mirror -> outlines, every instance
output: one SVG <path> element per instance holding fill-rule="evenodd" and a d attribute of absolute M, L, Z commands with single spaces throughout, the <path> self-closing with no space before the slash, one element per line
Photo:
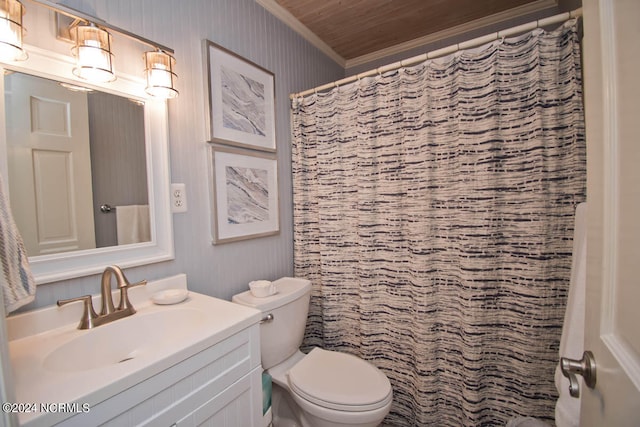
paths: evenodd
<path fill-rule="evenodd" d="M 38 284 L 98 273 L 107 265 L 115 264 L 126 267 L 173 259 L 173 242 L 169 195 L 169 179 L 166 102 L 148 99 L 144 93 L 145 82 L 140 78 L 119 74 L 116 82 L 100 85 L 78 81 L 71 72 L 72 65 L 66 56 L 33 48 L 29 52 L 29 60 L 21 63 L 0 64 L 5 75 L 0 87 L 3 112 L 0 116 L 0 171 L 8 188 L 12 209 L 25 243 L 34 275 Z M 72 134 L 81 136 L 72 154 L 55 145 Z M 29 145 L 39 144 L 38 148 L 25 150 L 21 127 L 28 130 Z M 38 94 L 24 95 L 25 87 L 37 87 Z M 78 85 L 87 88 L 90 92 L 77 91 Z M 74 86 L 74 90 L 65 89 L 63 85 Z"/>
<path fill-rule="evenodd" d="M 74 86 L 18 72 L 8 72 L 4 77 L 8 173 L 8 187 L 13 214 L 29 255 L 34 256 L 144 242 L 150 241 L 150 232 L 144 124 L 144 102 L 80 86 Z"/>

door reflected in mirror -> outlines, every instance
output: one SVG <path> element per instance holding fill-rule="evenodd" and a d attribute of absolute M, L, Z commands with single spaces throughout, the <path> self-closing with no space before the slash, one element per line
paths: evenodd
<path fill-rule="evenodd" d="M 44 255 L 151 241 L 145 138 L 144 104 L 139 101 L 108 93 L 59 84 L 58 82 L 17 72 L 5 75 L 5 96 L 7 152 L 10 201 L 15 220 L 23 237 L 29 256 Z M 100 208 L 107 204 L 111 209 Z"/>

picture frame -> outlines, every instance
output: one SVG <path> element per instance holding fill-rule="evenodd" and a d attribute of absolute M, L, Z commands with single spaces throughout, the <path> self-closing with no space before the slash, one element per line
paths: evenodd
<path fill-rule="evenodd" d="M 210 141 L 230 145 L 272 152 L 276 152 L 275 123 L 275 79 L 273 73 L 208 40 L 205 40 L 207 63 L 207 77 L 209 101 L 209 127 Z"/>
<path fill-rule="evenodd" d="M 213 212 L 212 219 L 213 245 L 279 234 L 280 228 L 277 163 L 275 154 L 224 147 L 214 145 L 210 147 Z"/>

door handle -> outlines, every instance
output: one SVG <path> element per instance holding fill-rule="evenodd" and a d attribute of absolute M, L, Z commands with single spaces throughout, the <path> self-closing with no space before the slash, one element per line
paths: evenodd
<path fill-rule="evenodd" d="M 583 354 L 582 359 L 576 360 L 563 357 L 561 358 L 560 363 L 561 370 L 563 375 L 568 378 L 570 383 L 569 390 L 571 396 L 576 398 L 580 396 L 579 383 L 576 375 L 582 375 L 584 382 L 589 388 L 594 388 L 596 383 L 596 366 L 595 359 L 591 351 L 585 351 Z"/>

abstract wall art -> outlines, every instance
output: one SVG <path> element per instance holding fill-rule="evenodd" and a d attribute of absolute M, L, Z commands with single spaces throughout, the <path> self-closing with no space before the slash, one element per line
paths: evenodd
<path fill-rule="evenodd" d="M 275 130 L 274 85 L 274 74 L 263 68 L 210 41 L 205 41 L 208 70 L 210 141 L 266 151 L 276 151 Z"/>
<path fill-rule="evenodd" d="M 213 243 L 216 244 L 277 234 L 279 230 L 277 163 L 275 155 L 264 153 L 217 146 L 212 146 L 211 151 L 213 202 Z"/>

